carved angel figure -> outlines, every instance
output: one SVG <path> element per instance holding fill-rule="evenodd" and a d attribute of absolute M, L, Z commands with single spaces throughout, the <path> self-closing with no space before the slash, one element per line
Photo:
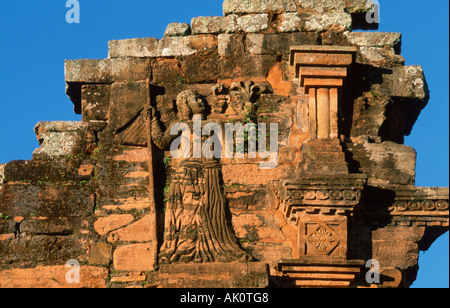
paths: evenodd
<path fill-rule="evenodd" d="M 226 198 L 222 188 L 221 169 L 220 163 L 216 159 L 193 158 L 191 153 L 190 158 L 182 160 L 175 169 L 171 179 L 168 195 L 166 199 L 165 220 L 164 241 L 160 249 L 159 258 L 159 263 L 220 262 L 229 262 L 238 260 L 247 261 L 252 258 L 240 247 L 231 225 L 231 215 L 229 211 Z M 177 98 L 178 120 L 190 121 L 193 115 L 201 114 L 203 116 L 205 112 L 205 105 L 197 93 L 191 90 L 180 93 Z M 165 131 L 161 129 L 157 119 L 152 119 L 152 136 L 157 146 L 164 149 L 169 146 L 168 141 L 172 140 L 168 132 L 170 128 Z"/>

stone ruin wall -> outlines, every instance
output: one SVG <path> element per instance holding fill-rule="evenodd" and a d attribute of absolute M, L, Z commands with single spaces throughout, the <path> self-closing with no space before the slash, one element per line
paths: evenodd
<path fill-rule="evenodd" d="M 113 287 L 228 286 L 371 286 L 363 280 L 365 260 L 379 260 L 383 287 L 408 287 L 416 278 L 419 250 L 426 250 L 437 237 L 448 230 L 448 188 L 423 188 L 414 186 L 416 152 L 402 143 L 430 98 L 421 66 L 405 66 L 401 52 L 401 33 L 351 32 L 368 26 L 362 18 L 371 8 L 365 1 L 328 1 L 260 0 L 242 1 L 224 0 L 224 17 L 197 17 L 189 24 L 170 23 L 163 39 L 147 38 L 110 41 L 108 58 L 97 60 L 69 60 L 65 62 L 66 92 L 74 104 L 75 113 L 82 115 L 82 122 L 41 122 L 34 127 L 40 145 L 30 161 L 13 161 L 0 166 L 0 287 Z M 161 263 L 160 250 L 167 237 L 167 216 L 176 213 L 168 207 L 173 182 L 184 161 L 172 157 L 155 131 L 159 126 L 162 134 L 181 114 L 176 102 L 182 92 L 195 93 L 208 108 L 203 122 L 278 124 L 279 155 L 277 168 L 265 170 L 259 168 L 260 159 L 242 158 L 220 159 L 220 189 L 226 198 L 226 209 L 231 215 L 232 231 L 240 248 L 252 260 L 243 279 L 241 273 L 245 263 L 223 262 L 218 258 L 199 264 L 181 258 L 167 264 Z M 326 101 L 337 102 L 326 137 L 320 136 L 324 121 L 321 115 L 312 116 L 313 93 L 323 102 L 320 90 L 327 88 Z M 81 284 L 67 284 L 67 260 L 77 260 L 81 265 Z M 296 267 L 319 277 L 313 280 L 294 276 L 289 270 Z M 331 266 L 348 271 L 346 278 L 331 270 L 328 280 L 318 276 Z M 328 239 L 320 240 L 317 234 L 327 235 Z M 186 209 L 181 215 L 193 215 Z"/>

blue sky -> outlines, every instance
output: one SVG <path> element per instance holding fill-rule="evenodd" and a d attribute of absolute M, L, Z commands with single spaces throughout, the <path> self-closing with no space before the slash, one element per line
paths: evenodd
<path fill-rule="evenodd" d="M 143 37 L 161 38 L 168 23 L 175 22 L 190 22 L 191 18 L 199 16 L 222 16 L 222 0 L 196 0 L 192 1 L 170 0 L 79 0 L 81 7 L 81 24 L 69 24 L 64 20 L 67 10 L 65 6 L 66 0 L 0 0 L 0 163 L 18 159 L 30 159 L 33 151 L 38 145 L 33 130 L 35 124 L 40 121 L 80 121 L 81 117 L 73 113 L 73 105 L 65 94 L 64 59 L 99 59 L 107 57 L 107 44 L 109 40 Z M 449 186 L 449 0 L 437 0 L 429 2 L 421 0 L 380 0 L 381 12 L 381 23 L 379 31 L 392 32 L 401 32 L 403 36 L 402 53 L 408 65 L 422 65 L 431 91 L 430 103 L 420 116 L 411 135 L 407 137 L 405 143 L 415 148 L 418 153 L 416 186 Z M 418 279 L 413 287 L 449 287 L 449 241 L 448 233 L 436 241 L 429 251 L 420 254 Z"/>

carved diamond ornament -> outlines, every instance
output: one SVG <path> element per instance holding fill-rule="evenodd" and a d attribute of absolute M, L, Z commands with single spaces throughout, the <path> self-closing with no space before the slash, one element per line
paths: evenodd
<path fill-rule="evenodd" d="M 329 227 L 325 225 L 318 225 L 316 229 L 311 234 L 307 236 L 307 240 L 311 245 L 317 249 L 320 254 L 326 255 L 330 254 L 339 243 L 339 236 Z"/>

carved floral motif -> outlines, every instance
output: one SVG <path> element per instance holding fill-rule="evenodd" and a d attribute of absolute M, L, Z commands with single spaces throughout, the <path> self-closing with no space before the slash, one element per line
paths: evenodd
<path fill-rule="evenodd" d="M 308 236 L 307 239 L 312 245 L 314 247 L 322 254 L 329 254 L 339 243 L 339 236 L 330 228 L 325 225 L 320 225 L 317 229 Z"/>
<path fill-rule="evenodd" d="M 360 191 L 356 189 L 353 190 L 349 189 L 338 190 L 336 189 L 325 189 L 315 190 L 303 189 L 305 190 L 299 189 L 300 190 L 288 189 L 287 192 L 287 198 L 310 200 L 347 200 L 351 201 L 360 199 L 361 193 Z"/>
<path fill-rule="evenodd" d="M 449 205 L 448 201 L 444 200 L 414 200 L 410 201 L 402 200 L 397 200 L 391 208 L 391 211 L 403 212 L 412 211 L 446 211 L 449 209 Z"/>

